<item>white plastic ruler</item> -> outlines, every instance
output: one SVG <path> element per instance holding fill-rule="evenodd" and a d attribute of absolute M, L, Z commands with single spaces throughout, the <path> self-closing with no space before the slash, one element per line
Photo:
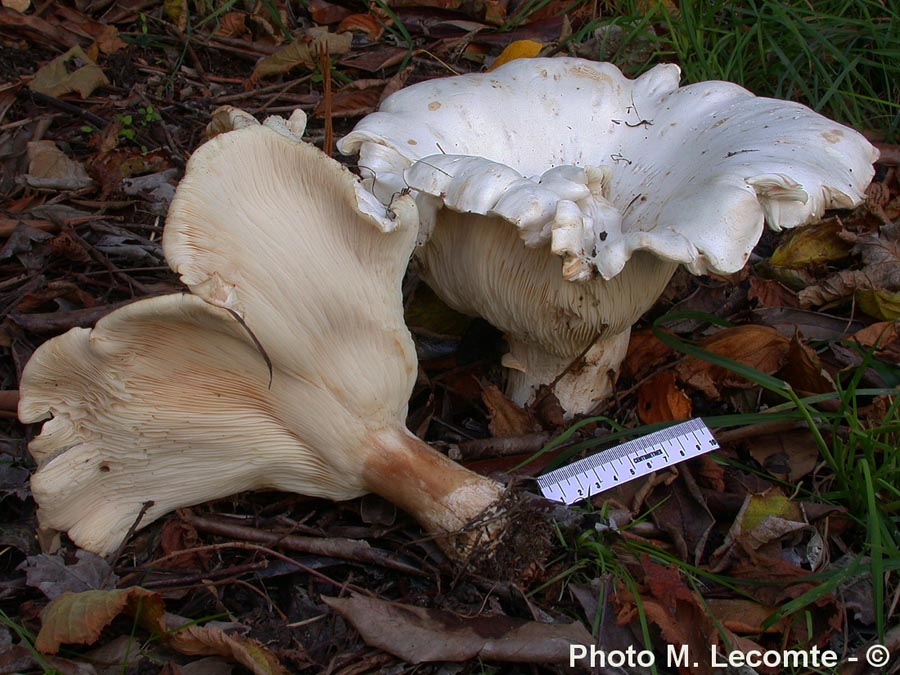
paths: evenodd
<path fill-rule="evenodd" d="M 696 418 L 602 451 L 538 477 L 537 482 L 544 496 L 553 500 L 571 504 L 628 481 L 711 451 L 719 449 L 719 445 L 701 418 Z"/>

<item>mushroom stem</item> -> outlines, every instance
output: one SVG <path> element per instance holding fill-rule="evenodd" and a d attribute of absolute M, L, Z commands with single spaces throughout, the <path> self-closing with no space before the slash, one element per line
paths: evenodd
<path fill-rule="evenodd" d="M 562 356 L 551 353 L 534 343 L 523 342 L 507 337 L 510 349 L 503 359 L 503 365 L 510 369 L 506 392 L 510 399 L 523 405 L 533 400 L 538 388 L 543 384 L 555 382 L 553 391 L 569 419 L 575 413 L 586 413 L 613 393 L 620 367 L 627 350 L 631 329 L 627 329 L 613 336 L 597 339 L 582 355 Z"/>
<path fill-rule="evenodd" d="M 500 504 L 505 489 L 497 482 L 468 470 L 435 450 L 405 429 L 389 428 L 376 433 L 371 439 L 373 448 L 363 468 L 363 481 L 367 489 L 391 501 L 415 517 L 425 530 L 440 536 L 439 544 L 454 558 L 473 552 L 481 546 L 490 547 L 501 522 L 498 518 L 496 527 L 490 524 L 483 524 L 469 532 L 464 529 L 475 520 L 485 520 L 500 513 Z M 487 533 L 488 541 L 480 540 Z"/>

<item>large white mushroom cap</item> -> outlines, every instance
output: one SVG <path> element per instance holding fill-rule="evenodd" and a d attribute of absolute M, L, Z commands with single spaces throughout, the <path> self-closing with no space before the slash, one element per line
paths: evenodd
<path fill-rule="evenodd" d="M 348 170 L 299 138 L 303 120 L 273 121 L 264 126 L 233 110 L 228 132 L 211 139 L 193 154 L 170 210 L 163 242 L 167 259 L 193 292 L 142 300 L 109 314 L 92 329 L 75 329 L 44 344 L 27 364 L 22 377 L 19 415 L 23 422 L 48 421 L 29 447 L 39 466 L 32 481 L 41 527 L 68 532 L 80 546 L 102 553 L 114 550 L 137 522 L 142 527 L 170 510 L 251 489 L 272 488 L 343 500 L 374 490 L 408 510 L 431 532 L 442 535 L 456 531 L 501 497 L 499 484 L 468 471 L 429 448 L 405 429 L 406 404 L 417 374 L 414 347 L 403 320 L 401 283 L 414 242 L 417 209 L 409 197 L 397 201 L 389 219 Z"/>
<path fill-rule="evenodd" d="M 416 196 L 422 220 L 418 256 L 424 277 L 452 307 L 484 317 L 506 332 L 512 349 L 507 364 L 534 377 L 513 387 L 516 399 L 525 400 L 537 384 L 549 382 L 596 339 L 613 340 L 606 357 L 589 353 L 599 367 L 582 374 L 564 406 L 581 413 L 610 391 L 618 356 L 624 353 L 629 326 L 654 303 L 678 263 L 696 273 L 737 271 L 745 264 L 766 223 L 775 230 L 814 221 L 828 208 L 858 205 L 871 178 L 877 152 L 860 134 L 796 103 L 758 97 L 730 82 L 706 82 L 680 87 L 678 66 L 659 65 L 632 81 L 611 64 L 568 58 L 514 60 L 495 71 L 421 82 L 386 98 L 379 111 L 364 118 L 338 145 L 344 153 L 358 152 L 360 171 L 373 193 L 384 203 L 408 186 Z"/>

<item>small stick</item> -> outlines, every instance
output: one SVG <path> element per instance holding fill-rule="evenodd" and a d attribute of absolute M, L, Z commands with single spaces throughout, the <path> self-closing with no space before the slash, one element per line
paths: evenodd
<path fill-rule="evenodd" d="M 331 59 L 326 47 L 320 46 L 320 66 L 323 76 L 323 102 L 324 134 L 325 134 L 323 150 L 328 157 L 333 157 L 333 141 L 332 94 L 331 65 Z"/>
<path fill-rule="evenodd" d="M 199 530 L 235 539 L 241 539 L 264 544 L 268 546 L 280 546 L 296 552 L 333 557 L 347 560 L 370 563 L 419 576 L 425 576 L 421 570 L 407 563 L 395 558 L 385 551 L 370 546 L 367 542 L 343 538 L 319 538 L 267 532 L 259 529 L 194 515 L 187 515 L 186 521 Z"/>

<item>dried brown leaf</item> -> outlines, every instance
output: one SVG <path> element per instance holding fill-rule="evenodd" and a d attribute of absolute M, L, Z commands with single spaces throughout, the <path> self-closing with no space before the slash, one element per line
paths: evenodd
<path fill-rule="evenodd" d="M 248 30 L 246 24 L 246 14 L 243 12 L 226 12 L 220 19 L 214 34 L 219 37 L 228 38 L 238 38 L 245 34 Z"/>
<path fill-rule="evenodd" d="M 661 371 L 642 384 L 638 390 L 638 415 L 641 421 L 646 424 L 689 419 L 692 414 L 692 407 L 690 399 L 677 385 L 675 374 L 671 371 Z"/>
<path fill-rule="evenodd" d="M 765 279 L 751 275 L 750 280 L 750 286 L 748 292 L 748 299 L 756 302 L 759 307 L 793 307 L 795 308 L 800 306 L 796 293 L 777 281 L 772 279 Z"/>
<path fill-rule="evenodd" d="M 779 634 L 784 632 L 783 621 L 779 620 L 767 626 L 766 621 L 777 609 L 773 607 L 768 607 L 753 601 L 739 598 L 730 599 L 718 598 L 710 598 L 705 601 L 713 616 L 727 628 L 735 633 L 746 634 L 774 633 Z"/>
<path fill-rule="evenodd" d="M 540 430 L 540 426 L 536 422 L 531 414 L 505 396 L 495 385 L 488 384 L 483 387 L 482 397 L 490 417 L 489 428 L 493 437 L 518 437 L 527 435 Z"/>
<path fill-rule="evenodd" d="M 756 461 L 767 471 L 794 483 L 813 471 L 820 459 L 818 446 L 810 433 L 806 430 L 796 430 L 752 437 L 744 441 L 744 445 Z"/>
<path fill-rule="evenodd" d="M 326 25 L 340 22 L 344 18 L 352 14 L 352 10 L 323 0 L 309 0 L 306 7 L 315 23 L 321 25 Z"/>
<path fill-rule="evenodd" d="M 650 370 L 666 361 L 671 357 L 673 350 L 656 337 L 652 329 L 632 331 L 627 352 L 621 368 L 621 376 L 633 379 L 644 377 Z"/>
<path fill-rule="evenodd" d="M 352 14 L 342 19 L 337 28 L 337 32 L 357 31 L 365 33 L 370 41 L 376 42 L 380 39 L 384 32 L 384 25 L 371 14 Z"/>
<path fill-rule="evenodd" d="M 31 0 L 2 0 L 2 6 L 16 11 L 20 13 L 24 13 L 29 8 L 31 4 Z"/>
<path fill-rule="evenodd" d="M 57 97 L 76 91 L 83 98 L 87 98 L 99 87 L 110 83 L 100 67 L 90 59 L 81 47 L 76 45 L 64 54 L 54 59 L 38 70 L 28 87 L 33 91 L 50 96 Z M 69 67 L 75 67 L 73 71 L 69 73 Z"/>
<path fill-rule="evenodd" d="M 94 590 L 77 593 L 67 592 L 51 601 L 42 613 L 42 626 L 34 645 L 37 650 L 43 653 L 56 654 L 62 644 L 92 644 L 99 638 L 102 631 L 119 615 L 125 613 L 133 617 L 143 626 L 151 631 L 161 625 L 164 610 L 162 597 L 158 594 L 139 587 L 116 590 Z"/>
<path fill-rule="evenodd" d="M 825 370 L 817 354 L 813 349 L 801 342 L 799 338 L 795 335 L 790 342 L 786 365 L 780 372 L 780 376 L 800 392 L 809 393 L 825 393 L 834 391 L 835 384 L 832 378 Z"/>
<path fill-rule="evenodd" d="M 56 145 L 54 141 L 43 140 L 29 142 L 27 148 L 29 162 L 28 173 L 25 177 L 26 183 L 32 187 L 59 190 L 77 190 L 92 186 L 93 182 L 82 164 L 66 156 Z"/>
<path fill-rule="evenodd" d="M 593 644 L 593 638 L 581 623 L 557 624 L 542 623 L 501 616 L 482 616 L 464 618 L 455 613 L 390 602 L 355 594 L 345 598 L 322 597 L 323 601 L 353 625 L 369 646 L 381 649 L 413 664 L 438 661 L 462 661 L 478 658 L 490 660 L 523 663 L 568 663 L 571 644 Z"/>
<path fill-rule="evenodd" d="M 308 29 L 306 34 L 297 38 L 288 44 L 276 50 L 273 54 L 263 57 L 256 65 L 252 74 L 251 78 L 255 80 L 286 73 L 298 66 L 308 69 L 315 68 L 319 60 L 319 51 L 323 50 L 333 56 L 349 53 L 352 42 L 352 37 L 349 33 L 339 34 L 332 33 L 320 28 Z"/>
<path fill-rule="evenodd" d="M 785 364 L 789 351 L 790 340 L 771 327 L 751 324 L 724 329 L 702 341 L 700 346 L 707 351 L 738 361 L 755 369 L 770 375 L 780 370 Z M 722 387 L 744 388 L 753 386 L 749 381 L 732 373 L 724 368 L 693 357 L 688 357 L 676 366 L 675 370 L 679 378 L 683 383 L 701 391 L 712 399 L 719 398 Z"/>
<path fill-rule="evenodd" d="M 283 668 L 273 653 L 258 641 L 238 635 L 231 635 L 216 627 L 194 625 L 186 621 L 167 616 L 166 625 L 169 631 L 165 640 L 167 645 L 182 654 L 190 656 L 221 656 L 241 664 L 256 675 L 285 675 L 288 671 Z"/>

